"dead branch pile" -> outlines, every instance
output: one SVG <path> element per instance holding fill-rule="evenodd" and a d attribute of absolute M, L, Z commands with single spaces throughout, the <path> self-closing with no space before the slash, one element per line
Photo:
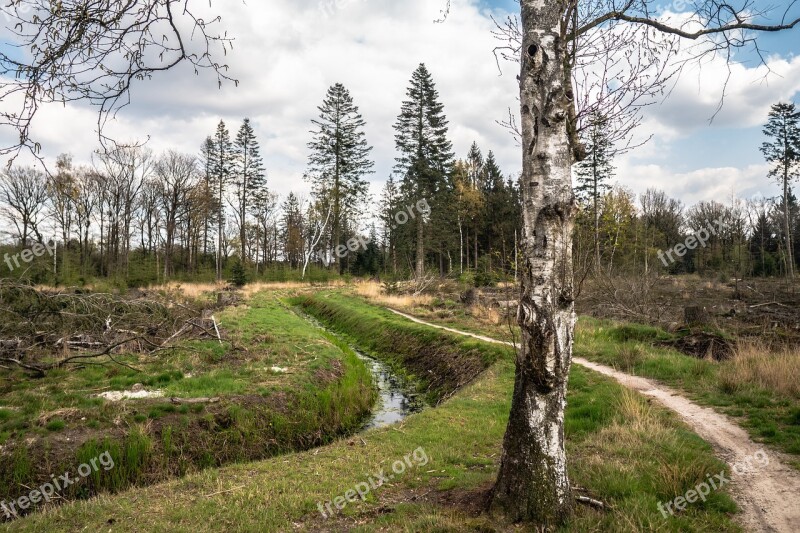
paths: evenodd
<path fill-rule="evenodd" d="M 172 348 L 179 339 L 209 337 L 221 340 L 216 326 L 201 305 L 153 295 L 145 297 L 127 297 L 104 293 L 92 293 L 79 289 L 43 290 L 12 280 L 0 280 L 0 366 L 14 365 L 40 375 L 51 369 L 68 365 L 109 364 L 127 365 L 115 359 L 114 354 L 125 353 L 140 353 L 151 354 Z"/>
<path fill-rule="evenodd" d="M 619 275 L 610 275 L 600 272 L 583 287 L 584 296 L 583 301 L 589 312 L 595 316 L 661 325 L 667 324 L 675 319 L 671 310 L 656 289 L 662 281 L 656 274 L 627 276 Z"/>

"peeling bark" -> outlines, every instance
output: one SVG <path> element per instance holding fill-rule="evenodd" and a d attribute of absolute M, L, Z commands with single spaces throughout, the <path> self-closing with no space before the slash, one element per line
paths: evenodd
<path fill-rule="evenodd" d="M 499 476 L 492 495 L 491 509 L 503 511 L 514 521 L 530 521 L 549 528 L 560 523 L 571 513 L 573 499 L 567 474 L 563 424 L 567 381 L 571 362 L 575 319 L 573 295 L 572 235 L 576 208 L 571 181 L 571 167 L 574 155 L 568 122 L 573 110 L 572 90 L 569 82 L 567 48 L 562 36 L 562 16 L 566 10 L 566 1 L 521 0 L 523 33 L 520 83 L 522 119 L 523 173 L 521 178 L 524 217 L 522 289 L 518 318 L 522 331 L 521 349 L 517 355 L 515 384 L 509 423 L 506 432 Z"/>

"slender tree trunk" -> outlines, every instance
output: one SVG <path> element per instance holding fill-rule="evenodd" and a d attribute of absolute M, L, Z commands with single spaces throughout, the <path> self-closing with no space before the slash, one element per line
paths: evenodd
<path fill-rule="evenodd" d="M 597 271 L 599 272 L 600 266 L 600 244 L 599 240 L 600 226 L 600 218 L 598 196 L 598 181 L 597 170 L 595 167 L 594 176 L 593 201 L 594 217 L 594 236 L 595 258 L 595 263 Z"/>
<path fill-rule="evenodd" d="M 522 190 L 523 194 L 522 289 L 518 320 L 522 330 L 521 349 L 517 356 L 515 384 L 498 479 L 493 490 L 491 508 L 505 512 L 513 521 L 528 521 L 546 527 L 561 524 L 571 511 L 573 499 L 567 472 L 564 438 L 564 413 L 567 382 L 572 356 L 573 332 L 575 320 L 573 292 L 572 237 L 576 207 L 572 190 L 570 169 L 573 157 L 566 121 L 573 105 L 564 40 L 560 38 L 561 16 L 565 11 L 565 1 L 521 0 L 523 33 L 521 74 L 520 78 L 523 158 Z"/>
<path fill-rule="evenodd" d="M 424 222 L 423 217 L 418 217 L 417 222 L 417 231 L 416 254 L 416 277 L 419 281 L 424 275 L 425 260 L 424 241 Z"/>
<path fill-rule="evenodd" d="M 464 237 L 462 220 L 459 214 L 458 221 L 460 240 L 460 274 L 463 274 L 464 270 L 464 262 L 463 258 L 464 252 Z"/>
<path fill-rule="evenodd" d="M 792 241 L 790 223 L 789 193 L 788 188 L 788 169 L 786 165 L 784 168 L 783 191 L 784 215 L 784 230 L 786 238 L 787 262 L 787 274 L 790 279 L 794 279 L 794 258 Z"/>
<path fill-rule="evenodd" d="M 224 217 L 223 198 L 223 177 L 221 174 L 218 179 L 219 179 L 218 199 L 219 204 L 218 219 L 217 251 L 216 264 L 216 279 L 218 282 L 222 280 L 222 246 Z"/>

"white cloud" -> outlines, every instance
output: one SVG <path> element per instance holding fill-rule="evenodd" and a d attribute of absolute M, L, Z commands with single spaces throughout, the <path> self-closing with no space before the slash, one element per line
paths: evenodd
<path fill-rule="evenodd" d="M 723 203 L 730 203 L 732 198 L 772 197 L 778 194 L 776 186 L 766 179 L 768 164 L 756 164 L 741 168 L 701 168 L 685 172 L 676 173 L 667 166 L 653 163 L 649 164 L 638 164 L 625 155 L 617 163 L 617 174 L 620 183 L 632 189 L 635 193 L 640 194 L 651 188 L 660 189 L 670 196 L 682 200 L 687 207 L 702 201 L 715 201 Z"/>
<path fill-rule="evenodd" d="M 394 164 L 394 123 L 412 73 L 420 62 L 426 63 L 435 80 L 451 126 L 450 132 L 457 154 L 463 157 L 474 139 L 487 151 L 493 149 L 506 173 L 517 172 L 520 156 L 511 136 L 494 122 L 505 117 L 509 106 L 516 106 L 516 82 L 513 70 L 500 77 L 492 53 L 495 43 L 491 34 L 492 22 L 475 0 L 455 0 L 446 24 L 433 24 L 444 4 L 427 0 L 353 0 L 321 1 L 273 0 L 269 2 L 225 3 L 223 24 L 236 39 L 233 52 L 226 57 L 231 75 L 240 81 L 239 87 L 228 84 L 218 91 L 215 79 L 184 66 L 134 86 L 132 105 L 122 110 L 108 130 L 117 139 L 147 140 L 156 152 L 169 147 L 196 154 L 205 136 L 213 133 L 218 119 L 224 119 L 234 134 L 243 117 L 251 117 L 259 135 L 269 175 L 269 185 L 280 193 L 308 190 L 301 178 L 306 163 L 310 124 L 329 86 L 340 81 L 350 90 L 367 123 L 367 139 L 375 146 L 376 173 L 371 180 L 383 184 Z M 77 160 L 86 160 L 95 145 L 95 112 L 91 108 L 48 106 L 33 133 L 44 141 L 44 154 L 51 158 L 62 152 L 72 152 Z"/>
<path fill-rule="evenodd" d="M 310 123 L 328 87 L 339 81 L 349 88 L 366 121 L 368 140 L 373 144 L 376 167 L 374 193 L 394 166 L 394 124 L 412 72 L 420 62 L 426 62 L 435 80 L 450 123 L 450 131 L 457 155 L 464 156 L 474 139 L 485 150 L 494 150 L 505 173 L 515 175 L 520 167 L 520 152 L 512 137 L 494 121 L 507 118 L 507 108 L 517 109 L 516 66 L 506 64 L 500 77 L 492 51 L 496 44 L 490 32 L 494 25 L 477 0 L 454 0 L 447 23 L 433 24 L 446 0 L 271 0 L 267 2 L 251 0 L 247 5 L 240 2 L 213 3 L 214 9 L 223 9 L 223 25 L 236 39 L 233 51 L 226 58 L 240 87 L 227 84 L 218 90 L 215 79 L 184 66 L 135 85 L 132 104 L 121 112 L 107 131 L 120 140 L 150 138 L 149 145 L 156 151 L 171 148 L 196 154 L 205 136 L 212 134 L 221 117 L 234 132 L 243 117 L 251 117 L 261 140 L 271 187 L 279 193 L 308 191 L 301 178 L 306 162 Z M 737 187 L 747 191 L 749 183 L 764 183 L 765 171 L 755 162 L 745 169 L 705 168 L 702 161 L 695 162 L 696 170 L 674 173 L 665 159 L 671 140 L 697 135 L 700 143 L 719 100 L 726 71 L 724 58 L 716 58 L 698 72 L 686 71 L 665 103 L 647 108 L 641 135 L 655 134 L 655 141 L 618 162 L 620 180 L 640 191 L 649 186 L 658 186 L 689 203 L 702 199 L 725 197 Z M 762 81 L 766 68 L 734 64 L 725 107 L 712 125 L 712 129 L 751 127 L 763 123 L 769 105 L 800 91 L 800 58 L 772 57 L 768 63 L 774 74 Z M 86 106 L 46 106 L 32 133 L 42 141 L 45 155 L 52 159 L 60 152 L 72 152 L 77 160 L 87 160 L 96 143 L 96 113 Z"/>

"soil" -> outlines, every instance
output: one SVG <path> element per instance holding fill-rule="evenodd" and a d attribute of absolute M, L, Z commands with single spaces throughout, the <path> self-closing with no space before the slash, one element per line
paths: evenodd
<path fill-rule="evenodd" d="M 733 496 L 742 511 L 740 521 L 746 531 L 788 533 L 800 532 L 800 472 L 788 466 L 789 458 L 772 450 L 763 450 L 763 446 L 752 441 L 747 433 L 726 416 L 692 402 L 671 389 L 648 379 L 625 374 L 603 365 L 597 364 L 581 358 L 573 358 L 573 362 L 602 374 L 613 378 L 623 385 L 654 399 L 676 413 L 702 438 L 714 447 L 716 454 L 736 472 L 731 478 Z M 510 343 L 425 322 L 412 316 L 392 310 L 393 312 L 417 323 L 490 342 L 509 345 Z M 757 461 L 751 461 L 752 467 L 742 468 L 745 460 L 754 457 L 757 452 L 766 452 L 769 463 L 763 466 Z"/>

